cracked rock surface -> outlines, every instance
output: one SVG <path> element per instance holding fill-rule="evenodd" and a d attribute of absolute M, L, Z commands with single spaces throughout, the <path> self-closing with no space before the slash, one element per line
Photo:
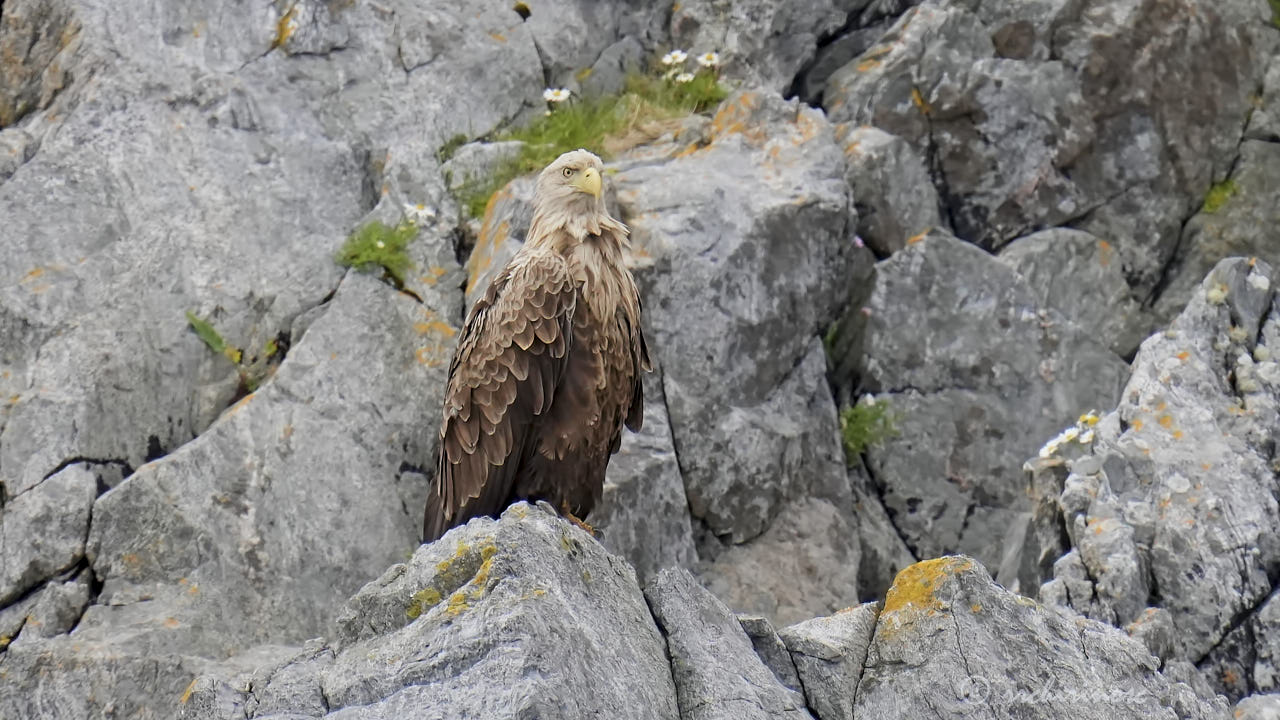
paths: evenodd
<path fill-rule="evenodd" d="M 3 0 L 0 9 L 0 718 L 810 717 L 1259 718 L 1275 717 L 1280 680 L 1280 486 L 1276 482 L 1280 379 L 1275 266 L 1280 265 L 1280 26 L 1267 0 L 697 0 L 660 4 L 610 0 L 436 2 Z M 422 505 L 433 474 L 442 388 L 465 309 L 523 242 L 531 212 L 532 178 L 515 178 L 473 219 L 454 195 L 520 150 L 501 133 L 545 115 L 544 87 L 566 87 L 575 99 L 617 91 L 672 49 L 718 53 L 729 98 L 715 108 L 604 142 L 607 205 L 629 225 L 655 373 L 647 378 L 644 432 L 624 435 L 596 513 L 599 542 L 537 506 L 519 505 L 418 547 Z M 334 253 L 361 223 L 416 220 L 404 284 L 335 264 Z M 887 407 L 892 428 L 848 456 L 841 444 L 872 400 Z M 209 323 L 240 355 L 215 353 L 190 328 L 187 312 Z"/>

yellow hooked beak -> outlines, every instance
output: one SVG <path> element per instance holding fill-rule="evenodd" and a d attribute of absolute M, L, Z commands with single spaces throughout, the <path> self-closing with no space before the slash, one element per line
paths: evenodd
<path fill-rule="evenodd" d="M 588 167 L 572 181 L 571 185 L 580 191 L 591 195 L 599 199 L 602 189 L 602 182 L 599 172 L 594 168 Z"/>

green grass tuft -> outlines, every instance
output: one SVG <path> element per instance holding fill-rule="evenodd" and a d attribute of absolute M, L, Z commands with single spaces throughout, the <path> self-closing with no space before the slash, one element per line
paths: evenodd
<path fill-rule="evenodd" d="M 1234 180 L 1228 179 L 1212 186 L 1206 196 L 1202 208 L 1202 212 L 1209 214 L 1216 213 L 1224 207 L 1231 197 L 1235 195 L 1238 189 Z"/>
<path fill-rule="evenodd" d="M 378 267 L 382 268 L 398 288 L 403 288 L 406 274 L 412 264 L 406 252 L 407 245 L 417 236 L 417 226 L 405 219 L 394 227 L 390 227 L 379 221 L 372 221 L 357 229 L 346 241 L 334 259 L 340 265 L 362 270 Z"/>
<path fill-rule="evenodd" d="M 882 399 L 873 403 L 861 402 L 841 411 L 839 419 L 842 438 L 848 464 L 853 465 L 861 454 L 870 447 L 877 446 L 887 439 L 898 435 L 895 416 L 890 412 L 889 402 Z"/>
<path fill-rule="evenodd" d="M 467 136 L 461 133 L 453 136 L 444 143 L 436 153 L 437 160 L 442 164 L 452 158 L 458 149 L 468 141 Z"/>
<path fill-rule="evenodd" d="M 1272 19 L 1272 23 L 1276 28 L 1280 28 L 1280 0 L 1269 0 L 1273 15 Z"/>
<path fill-rule="evenodd" d="M 221 335 L 209 322 L 198 317 L 192 311 L 186 311 L 186 317 L 190 326 L 201 340 L 214 352 L 226 356 L 232 363 L 239 363 L 241 356 L 241 350 L 227 344 Z"/>
<path fill-rule="evenodd" d="M 494 138 L 499 141 L 514 140 L 525 143 L 521 153 L 497 168 L 492 176 L 463 187 L 458 196 L 470 217 L 481 217 L 492 194 L 518 176 L 540 170 L 564 152 L 584 147 L 603 155 L 602 146 L 606 138 L 621 136 L 643 123 L 680 117 L 709 110 L 728 96 L 728 90 L 720 84 L 714 71 L 698 72 L 689 83 L 678 83 L 666 78 L 635 74 L 628 78 L 624 91 L 618 95 L 581 99 L 564 104 L 526 126 L 508 131 Z"/>

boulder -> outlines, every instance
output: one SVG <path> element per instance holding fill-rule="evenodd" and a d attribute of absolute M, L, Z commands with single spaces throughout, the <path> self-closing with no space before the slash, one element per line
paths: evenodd
<path fill-rule="evenodd" d="M 873 603 L 844 609 L 831 616 L 814 618 L 785 628 L 779 633 L 793 660 L 809 706 L 819 720 L 852 720 L 858 686 L 877 621 L 879 605 Z"/>
<path fill-rule="evenodd" d="M 687 50 L 690 56 L 687 66 L 695 69 L 694 57 L 707 52 L 717 52 L 720 56 L 724 74 L 745 87 L 781 92 L 789 88 L 799 70 L 812 59 L 820 39 L 841 27 L 845 20 L 845 13 L 834 0 L 804 0 L 779 4 L 768 0 L 743 0 L 731 3 L 720 0 L 692 0 L 675 5 L 670 19 L 670 41 L 673 47 Z"/>
<path fill-rule="evenodd" d="M 1044 453 L 1067 470 L 1057 502 L 1058 515 L 1043 520 L 1066 530 L 1072 551 L 1054 566 L 1054 579 L 1042 588 L 1042 599 L 1122 626 L 1137 620 L 1149 604 L 1168 611 L 1177 630 L 1168 657 L 1198 663 L 1216 658 L 1238 665 L 1233 696 L 1241 694 L 1255 661 L 1218 647 L 1222 643 L 1256 652 L 1245 633 L 1256 619 L 1265 617 L 1263 601 L 1274 591 L 1270 578 L 1280 563 L 1280 508 L 1272 458 L 1280 385 L 1273 350 L 1280 341 L 1270 265 L 1240 258 L 1221 261 L 1204 280 L 1184 311 L 1167 330 L 1144 341 L 1118 406 L 1095 424 L 1086 443 L 1070 443 Z"/>
<path fill-rule="evenodd" d="M 1224 700 L 1203 701 L 1186 685 L 1164 678 L 1145 646 L 1115 628 L 1071 614 L 1062 614 L 998 587 L 979 564 L 965 557 L 950 556 L 915 564 L 900 573 L 880 609 L 856 691 L 853 717 L 903 718 L 985 713 L 993 717 L 1058 718 L 1229 718 Z"/>
<path fill-rule="evenodd" d="M 841 396 L 859 386 L 887 404 L 897 432 L 865 451 L 866 466 L 897 530 L 918 558 L 960 549 L 999 567 L 1007 531 L 1030 511 L 1020 466 L 1049 436 L 1087 410 L 1113 405 L 1128 369 L 1124 362 L 1088 332 L 1040 303 L 1027 279 L 978 248 L 935 229 L 878 265 L 863 297 L 854 301 L 829 342 L 833 361 L 833 379 Z"/>
<path fill-rule="evenodd" d="M 773 673 L 754 652 L 752 643 L 728 608 L 700 585 L 687 570 L 674 568 L 662 572 L 646 589 L 646 596 L 655 618 L 666 639 L 681 720 L 715 720 L 783 718 L 794 720 L 812 719 L 800 694 L 781 685 Z"/>
<path fill-rule="evenodd" d="M 909 238 L 944 224 L 939 212 L 940 202 L 926 167 L 915 149 L 904 140 L 870 126 L 856 127 L 841 125 L 839 137 L 847 160 L 846 179 L 852 191 L 858 216 L 858 234 L 879 256 L 886 256 L 903 248 Z"/>
<path fill-rule="evenodd" d="M 408 717 L 555 717 L 678 718 L 674 685 L 663 642 L 629 565 L 543 505 L 517 503 L 506 510 L 500 519 L 479 518 L 416 551 L 408 563 L 394 565 L 350 599 L 340 613 L 334 639 L 297 650 L 292 657 L 235 675 L 209 674 L 197 680 L 183 703 L 183 719 L 319 715 L 342 720 Z"/>
<path fill-rule="evenodd" d="M 1114 0 L 1086 9 L 1078 3 L 924 2 L 900 15 L 879 42 L 831 75 L 822 100 L 833 121 L 872 125 L 907 140 L 927 159 L 953 231 L 963 238 L 993 249 L 1037 229 L 1070 224 L 1112 243 L 1139 298 L 1157 286 L 1177 243 L 1182 221 L 1195 211 L 1210 184 L 1223 178 L 1233 164 L 1251 94 L 1259 84 L 1274 39 L 1261 29 L 1262 3 L 1181 0 L 1173 4 L 1149 1 Z"/>

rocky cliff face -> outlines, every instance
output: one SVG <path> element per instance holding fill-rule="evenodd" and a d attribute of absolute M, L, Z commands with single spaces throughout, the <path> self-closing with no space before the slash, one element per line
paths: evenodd
<path fill-rule="evenodd" d="M 0 20 L 0 718 L 797 717 L 1273 718 L 1280 714 L 1280 476 L 1276 457 L 1280 338 L 1280 9 L 1264 0 L 691 1 L 674 4 L 576 0 L 476 3 L 3 0 Z M 445 373 L 467 301 L 518 247 L 528 220 L 529 183 L 519 178 L 498 193 L 481 219 L 468 220 L 451 190 L 512 152 L 491 136 L 542 114 L 544 86 L 584 93 L 616 90 L 626 69 L 673 48 L 719 53 L 730 98 L 610 158 L 611 202 L 630 227 L 655 364 L 644 433 L 628 435 L 610 467 L 599 542 L 538 506 L 516 505 L 498 519 L 477 519 L 428 547 L 417 544 Z M 359 224 L 398 221 L 408 206 L 417 222 L 403 288 L 336 265 L 333 253 Z M 890 408 L 896 430 L 845 462 L 840 415 L 865 395 Z M 186 313 L 208 319 L 243 355 L 235 365 L 192 333 Z"/>

